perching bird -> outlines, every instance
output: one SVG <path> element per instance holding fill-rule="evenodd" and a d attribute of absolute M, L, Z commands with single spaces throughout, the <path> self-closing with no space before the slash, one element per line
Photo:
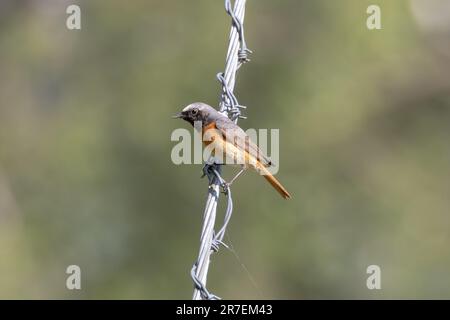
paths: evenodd
<path fill-rule="evenodd" d="M 182 110 L 182 112 L 175 115 L 175 118 L 181 118 L 185 120 L 195 127 L 195 122 L 201 122 L 202 140 L 207 147 L 212 149 L 212 153 L 216 157 L 219 155 L 226 157 L 226 164 L 231 162 L 241 164 L 243 168 L 232 180 L 230 184 L 248 167 L 255 169 L 260 174 L 280 193 L 283 198 L 287 199 L 292 198 L 290 194 L 270 172 L 268 169 L 272 164 L 271 160 L 263 154 L 256 144 L 252 142 L 247 134 L 236 124 L 227 117 L 205 103 L 197 102 L 189 105 Z"/>

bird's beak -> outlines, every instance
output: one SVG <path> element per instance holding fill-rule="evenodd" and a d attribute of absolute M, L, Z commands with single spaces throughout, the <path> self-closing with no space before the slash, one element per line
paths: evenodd
<path fill-rule="evenodd" d="M 174 119 L 183 118 L 183 113 L 178 113 L 173 116 L 171 117 Z"/>

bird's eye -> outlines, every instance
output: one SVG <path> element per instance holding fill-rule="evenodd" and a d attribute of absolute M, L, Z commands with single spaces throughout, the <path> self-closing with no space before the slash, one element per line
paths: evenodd
<path fill-rule="evenodd" d="M 191 112 L 192 115 L 195 116 L 198 114 L 198 109 L 193 109 Z"/>

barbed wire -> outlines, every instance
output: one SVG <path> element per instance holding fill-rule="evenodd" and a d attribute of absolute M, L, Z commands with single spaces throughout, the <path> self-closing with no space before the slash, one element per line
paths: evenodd
<path fill-rule="evenodd" d="M 218 251 L 221 245 L 228 247 L 223 241 L 224 236 L 233 211 L 233 204 L 230 186 L 226 182 L 221 176 L 221 166 L 210 160 L 203 168 L 204 176 L 207 176 L 209 184 L 208 190 L 208 194 L 203 217 L 203 223 L 200 241 L 201 244 L 198 257 L 191 270 L 191 275 L 195 287 L 193 297 L 194 300 L 206 299 L 211 300 L 220 299 L 219 297 L 209 292 L 206 287 L 207 277 L 211 254 Z M 222 92 L 219 107 L 219 111 L 227 116 L 236 123 L 239 118 L 245 118 L 241 113 L 241 109 L 247 108 L 239 104 L 237 99 L 233 92 L 235 84 L 237 70 L 245 63 L 249 61 L 248 55 L 252 52 L 247 47 L 244 36 L 244 21 L 246 0 L 236 0 L 232 9 L 231 0 L 225 0 L 225 9 L 232 21 L 225 67 L 225 72 L 217 74 L 217 78 L 222 87 Z M 216 234 L 214 230 L 216 217 L 217 205 L 220 193 L 220 187 L 227 198 L 227 206 L 222 226 Z"/>

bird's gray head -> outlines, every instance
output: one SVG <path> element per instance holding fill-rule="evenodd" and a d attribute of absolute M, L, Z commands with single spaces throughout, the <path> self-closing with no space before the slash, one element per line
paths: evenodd
<path fill-rule="evenodd" d="M 214 121 L 217 117 L 222 115 L 212 107 L 204 103 L 199 102 L 195 102 L 185 107 L 181 112 L 174 116 L 174 118 L 180 118 L 188 122 L 192 125 L 197 121 L 201 121 L 203 126 L 207 125 Z"/>

